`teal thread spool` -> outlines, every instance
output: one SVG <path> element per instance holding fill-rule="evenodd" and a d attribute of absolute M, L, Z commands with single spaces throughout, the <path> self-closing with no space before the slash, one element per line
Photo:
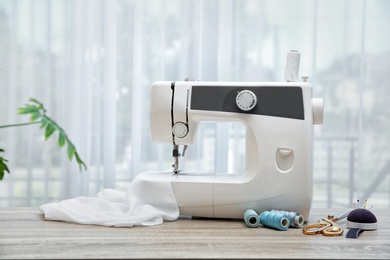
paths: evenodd
<path fill-rule="evenodd" d="M 255 228 L 259 226 L 260 222 L 260 220 L 259 216 L 256 211 L 255 211 L 252 209 L 248 209 L 244 212 L 243 217 L 245 222 L 247 226 L 251 228 Z"/>
<path fill-rule="evenodd" d="M 281 210 L 276 210 L 274 209 L 270 211 L 273 212 L 280 214 L 286 214 L 288 217 L 290 221 L 289 227 L 302 227 L 304 223 L 304 217 L 298 213 L 296 212 L 292 212 Z"/>
<path fill-rule="evenodd" d="M 290 224 L 290 221 L 287 215 L 283 213 L 281 214 L 273 212 L 267 211 L 265 211 L 260 214 L 260 222 L 263 226 L 272 228 L 284 231 L 287 230 Z"/>

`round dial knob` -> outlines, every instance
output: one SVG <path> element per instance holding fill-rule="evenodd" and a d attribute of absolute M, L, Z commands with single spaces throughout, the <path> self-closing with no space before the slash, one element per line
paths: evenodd
<path fill-rule="evenodd" d="M 255 94 L 252 91 L 248 90 L 243 90 L 239 92 L 236 97 L 236 103 L 238 107 L 239 108 L 244 111 L 249 111 L 253 109 L 256 106 L 257 102 L 257 98 Z"/>
<path fill-rule="evenodd" d="M 180 122 L 176 122 L 173 126 L 172 131 L 175 136 L 179 138 L 182 138 L 186 136 L 188 132 L 188 128 L 186 124 L 184 122 L 178 121 Z"/>

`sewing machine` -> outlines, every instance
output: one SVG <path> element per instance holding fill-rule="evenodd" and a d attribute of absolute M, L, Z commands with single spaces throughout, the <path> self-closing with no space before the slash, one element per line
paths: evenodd
<path fill-rule="evenodd" d="M 171 184 L 181 215 L 222 218 L 242 218 L 245 210 L 250 208 L 260 212 L 273 209 L 279 209 L 298 212 L 308 219 L 312 198 L 312 184 L 313 124 L 322 124 L 323 116 L 323 99 L 312 98 L 312 85 L 307 82 L 220 82 L 180 81 L 176 82 L 160 81 L 153 84 L 151 92 L 151 133 L 154 142 L 173 145 L 173 162 Z M 211 174 L 191 173 L 180 171 L 179 158 L 184 155 L 187 146 L 194 144 L 201 121 L 238 121 L 246 126 L 246 170 L 241 174 Z"/>

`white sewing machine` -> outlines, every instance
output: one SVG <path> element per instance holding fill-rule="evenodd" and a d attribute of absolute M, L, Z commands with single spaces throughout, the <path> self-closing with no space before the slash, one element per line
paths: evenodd
<path fill-rule="evenodd" d="M 260 213 L 265 210 L 278 209 L 298 212 L 308 219 L 312 198 L 312 166 L 313 124 L 322 124 L 323 112 L 323 100 L 312 98 L 312 86 L 306 82 L 208 82 L 190 81 L 170 82 L 162 81 L 153 83 L 151 94 L 151 129 L 153 142 L 173 145 L 173 154 L 174 160 L 171 184 L 181 215 L 223 218 L 242 218 L 245 210 L 251 208 Z M 244 173 L 231 175 L 188 173 L 179 170 L 179 159 L 181 155 L 179 148 L 183 145 L 183 151 L 196 140 L 199 123 L 203 121 L 239 121 L 246 126 L 246 169 Z"/>

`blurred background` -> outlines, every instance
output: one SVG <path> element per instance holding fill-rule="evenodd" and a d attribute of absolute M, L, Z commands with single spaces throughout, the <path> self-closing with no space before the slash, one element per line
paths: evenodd
<path fill-rule="evenodd" d="M 45 142 L 42 129 L 37 125 L 0 129 L 0 147 L 6 151 L 0 155 L 7 159 L 11 174 L 6 174 L 0 184 L 0 207 L 35 206 L 81 195 L 92 196 L 104 188 L 113 188 L 125 191 L 130 181 L 140 172 L 171 169 L 171 145 L 156 145 L 151 140 L 149 123 L 150 89 L 153 82 L 161 80 L 178 81 L 188 77 L 204 81 L 283 81 L 287 51 L 296 49 L 301 53 L 300 76 L 307 76 L 314 87 L 314 97 L 325 98 L 324 125 L 314 126 L 314 186 L 313 207 L 352 207 L 355 200 L 368 198 L 367 207 L 390 207 L 390 88 L 387 78 L 390 72 L 390 1 L 382 0 L 207 0 L 82 0 L 0 0 L 0 125 L 29 122 L 28 116 L 17 115 L 17 110 L 33 97 L 41 101 L 47 109 L 47 114 L 62 125 L 89 169 L 81 173 L 75 161 L 68 162 L 66 148 L 58 149 L 56 134 Z M 189 147 L 182 163 L 183 170 L 195 172 L 238 174 L 245 168 L 245 128 L 237 123 L 203 123 L 195 145 Z"/>

